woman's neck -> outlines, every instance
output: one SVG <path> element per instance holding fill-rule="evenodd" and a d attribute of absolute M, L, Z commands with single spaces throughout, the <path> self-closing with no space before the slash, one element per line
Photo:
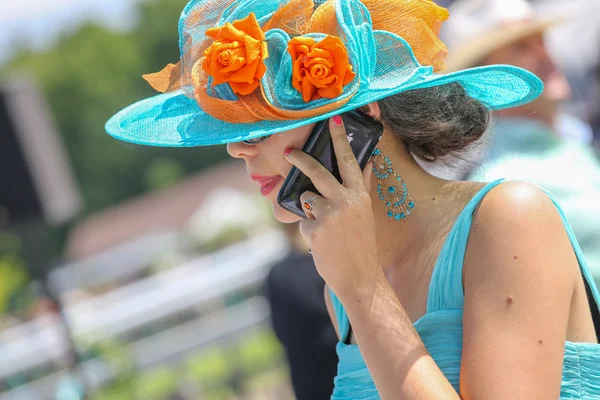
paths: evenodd
<path fill-rule="evenodd" d="M 404 146 L 397 144 L 397 140 L 384 136 L 379 148 L 392 162 L 394 171 L 401 175 L 415 204 L 412 214 L 406 219 L 398 221 L 389 218 L 385 205 L 379 198 L 377 191 L 377 179 L 373 176 L 370 190 L 373 201 L 373 208 L 377 231 L 377 239 L 382 266 L 386 271 L 392 268 L 410 252 L 430 228 L 436 214 L 435 210 L 440 202 L 439 195 L 443 188 L 448 182 L 431 175 L 421 168 L 408 152 Z M 389 178 L 382 182 L 382 186 L 388 183 Z"/>

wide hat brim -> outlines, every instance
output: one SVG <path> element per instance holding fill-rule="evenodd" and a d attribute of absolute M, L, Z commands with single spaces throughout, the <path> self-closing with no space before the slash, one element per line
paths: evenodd
<path fill-rule="evenodd" d="M 427 88 L 457 82 L 463 86 L 470 97 L 480 101 L 491 110 L 496 110 L 514 107 L 527 103 L 539 96 L 543 90 L 543 84 L 534 74 L 516 67 L 505 65 L 494 65 L 469 69 L 447 74 L 430 74 L 400 85 L 383 89 L 373 89 L 358 93 L 345 105 L 334 111 L 310 118 L 295 120 L 263 121 L 250 124 L 235 124 L 216 119 L 202 111 L 194 99 L 188 97 L 180 90 L 170 93 L 158 95 L 138 102 L 124 109 L 111 118 L 106 125 L 106 132 L 115 138 L 123 141 L 141 145 L 167 147 L 189 147 L 219 145 L 251 139 L 274 134 L 310 124 L 352 110 L 381 99 L 406 91 Z"/>
<path fill-rule="evenodd" d="M 524 21 L 509 26 L 505 26 L 488 32 L 460 45 L 456 49 L 452 49 L 445 61 L 446 68 L 444 72 L 449 73 L 473 67 L 480 63 L 493 52 L 498 49 L 527 37 L 545 32 L 548 29 L 564 22 L 565 17 L 554 17 L 530 21 Z"/>

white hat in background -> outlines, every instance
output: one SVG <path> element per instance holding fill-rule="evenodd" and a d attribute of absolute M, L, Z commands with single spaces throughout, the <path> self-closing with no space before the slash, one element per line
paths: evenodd
<path fill-rule="evenodd" d="M 559 18 L 538 19 L 534 14 L 533 8 L 526 0 L 458 0 L 449 7 L 450 17 L 442 27 L 440 37 L 448 47 L 449 53 L 445 62 L 446 66 L 445 73 L 475 66 L 492 52 L 497 49 L 525 37 L 542 32 L 551 26 L 559 22 Z"/>

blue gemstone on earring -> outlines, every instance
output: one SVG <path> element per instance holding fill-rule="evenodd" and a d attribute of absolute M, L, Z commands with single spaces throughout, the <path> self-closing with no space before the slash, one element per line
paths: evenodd
<path fill-rule="evenodd" d="M 381 152 L 380 149 L 375 149 L 374 152 L 374 154 L 378 155 L 382 153 Z"/>
<path fill-rule="evenodd" d="M 387 207 L 391 207 L 392 203 L 391 205 L 391 202 L 388 202 L 386 203 Z"/>
<path fill-rule="evenodd" d="M 394 192 L 395 194 L 396 188 L 394 186 L 390 186 L 388 189 L 388 192 L 393 194 Z"/>
<path fill-rule="evenodd" d="M 415 206 L 416 205 L 412 202 L 409 202 L 409 208 L 413 209 Z"/>
<path fill-rule="evenodd" d="M 401 219 L 406 219 L 406 215 L 403 213 L 401 213 L 400 216 Z"/>
<path fill-rule="evenodd" d="M 397 176 L 397 180 L 400 181 L 403 179 L 399 176 Z"/>
<path fill-rule="evenodd" d="M 402 219 L 401 214 L 397 214 L 396 213 L 395 218 L 396 221 L 400 221 Z"/>
<path fill-rule="evenodd" d="M 394 217 L 394 213 L 390 211 L 388 213 L 388 217 L 391 218 L 393 218 Z"/>

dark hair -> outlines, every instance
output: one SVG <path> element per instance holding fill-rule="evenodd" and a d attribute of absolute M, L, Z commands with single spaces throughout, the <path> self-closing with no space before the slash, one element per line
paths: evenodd
<path fill-rule="evenodd" d="M 484 104 L 468 96 L 464 88 L 457 82 L 444 85 L 405 92 L 380 100 L 381 120 L 405 145 L 414 156 L 426 161 L 434 161 L 441 157 L 448 155 L 456 155 L 465 150 L 472 144 L 481 138 L 487 129 L 489 121 L 489 112 Z"/>

